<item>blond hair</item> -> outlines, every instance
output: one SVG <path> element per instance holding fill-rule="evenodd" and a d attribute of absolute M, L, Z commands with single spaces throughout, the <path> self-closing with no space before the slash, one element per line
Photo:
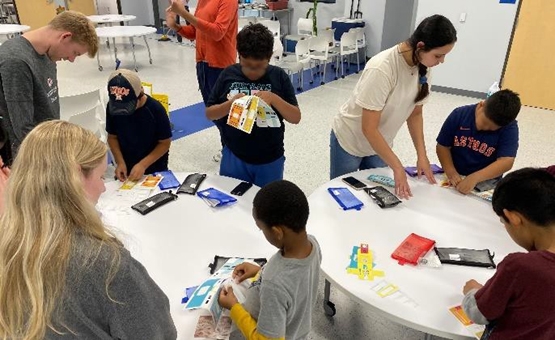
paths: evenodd
<path fill-rule="evenodd" d="M 113 252 L 106 282 L 106 294 L 119 266 L 122 244 L 105 228 L 92 202 L 88 200 L 83 185 L 83 176 L 87 176 L 105 160 L 107 148 L 94 134 L 78 126 L 62 121 L 48 121 L 39 125 L 26 136 L 15 160 L 7 186 L 4 210 L 0 218 L 2 233 L 0 240 L 0 339 L 43 339 L 48 329 L 61 334 L 59 327 L 64 327 L 62 318 L 58 318 L 64 293 L 68 264 L 71 256 L 75 251 L 86 256 L 86 263 L 93 263 L 103 247 Z M 93 241 L 77 243 L 77 237 L 82 235 Z"/>
<path fill-rule="evenodd" d="M 84 14 L 74 11 L 64 11 L 52 19 L 48 25 L 49 27 L 58 31 L 64 31 L 72 33 L 72 40 L 77 43 L 88 47 L 88 54 L 91 58 L 95 56 L 99 48 L 99 42 L 94 25 Z"/>

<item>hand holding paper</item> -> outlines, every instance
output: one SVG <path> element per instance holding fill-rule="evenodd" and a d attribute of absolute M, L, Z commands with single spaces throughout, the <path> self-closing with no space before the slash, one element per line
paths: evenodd
<path fill-rule="evenodd" d="M 259 91 L 261 92 L 257 92 L 255 95 L 261 99 L 269 106 L 271 106 L 274 101 L 275 96 L 276 96 L 275 94 L 269 91 Z"/>
<path fill-rule="evenodd" d="M 219 297 L 218 302 L 220 306 L 226 309 L 231 309 L 234 305 L 238 303 L 238 301 L 236 297 L 233 292 L 233 288 L 231 287 L 225 287 L 225 286 L 221 288 Z"/>
<path fill-rule="evenodd" d="M 242 263 L 235 267 L 232 277 L 236 280 L 237 283 L 240 283 L 247 279 L 252 278 L 256 276 L 260 270 L 260 266 L 251 263 L 245 262 Z"/>

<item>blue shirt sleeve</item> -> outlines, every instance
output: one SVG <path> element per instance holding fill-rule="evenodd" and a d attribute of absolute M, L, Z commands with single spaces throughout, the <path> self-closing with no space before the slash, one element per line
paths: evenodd
<path fill-rule="evenodd" d="M 516 157 L 519 144 L 519 132 L 518 123 L 515 121 L 503 128 L 499 138 L 499 141 L 497 149 L 497 158 L 506 157 Z"/>
<path fill-rule="evenodd" d="M 452 147 L 454 143 L 454 138 L 458 120 L 459 109 L 455 109 L 447 118 L 444 123 L 438 135 L 437 140 L 436 138 L 437 143 L 445 147 Z"/>

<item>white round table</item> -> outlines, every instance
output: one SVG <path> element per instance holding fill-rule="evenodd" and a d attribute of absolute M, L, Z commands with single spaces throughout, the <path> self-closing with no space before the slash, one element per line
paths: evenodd
<path fill-rule="evenodd" d="M 463 299 L 462 288 L 470 278 L 484 283 L 494 274 L 495 270 L 489 269 L 449 265 L 444 265 L 440 268 L 407 265 L 401 266 L 390 256 L 404 239 L 412 233 L 435 240 L 437 247 L 451 247 L 481 249 L 489 249 L 495 253 L 494 261 L 498 264 L 508 253 L 523 251 L 511 239 L 491 207 L 491 203 L 474 196 L 463 196 L 454 190 L 428 184 L 427 180 L 409 179 L 413 195 L 410 200 L 406 200 L 394 208 L 380 209 L 365 192 L 350 189 L 365 206 L 359 211 L 353 210 L 343 211 L 327 191 L 331 187 L 349 187 L 338 178 L 318 188 L 309 198 L 311 212 L 308 227 L 309 232 L 315 235 L 321 246 L 323 257 L 321 268 L 326 280 L 325 299 L 324 304 L 330 314 L 329 301 L 330 283 L 363 305 L 395 322 L 427 333 L 452 339 L 471 339 L 470 333 L 462 326 L 450 312 L 449 308 L 460 305 Z M 376 278 L 372 281 L 362 280 L 346 271 L 353 246 L 359 246 L 365 242 L 373 252 L 376 269 L 385 271 L 385 278 Z M 419 306 L 412 306 L 387 297 L 383 298 L 371 289 L 381 279 L 398 286 L 399 290 Z M 358 172 L 350 174 L 370 186 L 378 185 L 367 180 L 368 175 L 372 173 L 393 177 L 390 169 L 384 168 Z"/>
<path fill-rule="evenodd" d="M 128 22 L 136 19 L 136 16 L 132 15 L 109 14 L 108 14 L 104 15 L 93 15 L 87 16 L 87 18 L 96 24 L 111 24 L 121 22 Z"/>
<path fill-rule="evenodd" d="M 116 190 L 121 186 L 121 182 L 110 182 L 97 207 L 109 224 L 115 226 L 116 232 L 134 257 L 144 265 L 151 276 L 169 298 L 172 317 L 178 332 L 178 339 L 192 339 L 199 316 L 205 314 L 201 311 L 184 310 L 181 300 L 185 295 L 185 288 L 199 285 L 210 276 L 208 266 L 213 260 L 215 255 L 256 258 L 263 257 L 269 259 L 277 250 L 265 240 L 263 233 L 258 230 L 251 215 L 253 197 L 259 189 L 254 186 L 242 196 L 236 197 L 238 202 L 231 206 L 219 208 L 210 208 L 200 197 L 179 193 L 179 198 L 144 216 L 130 209 L 131 203 L 117 196 Z M 241 182 L 238 180 L 209 174 L 201 185 L 199 191 L 212 187 L 228 193 Z M 175 173 L 177 179 L 182 182 L 187 173 Z M 160 191 L 156 189 L 154 194 Z"/>
<path fill-rule="evenodd" d="M 0 24 L 0 35 L 4 35 L 8 36 L 14 34 L 20 34 L 30 30 L 30 27 L 26 25 L 10 24 Z"/>
<path fill-rule="evenodd" d="M 103 15 L 91 15 L 86 17 L 97 25 L 113 26 L 114 23 L 119 23 L 123 22 L 125 24 L 131 21 L 136 19 L 136 16 L 132 15 L 110 14 Z M 110 48 L 109 40 L 107 37 L 106 42 L 107 47 Z"/>
<path fill-rule="evenodd" d="M 152 64 L 152 58 L 151 53 L 146 36 L 157 32 L 156 28 L 144 26 L 108 26 L 106 27 L 97 27 L 96 32 L 99 38 L 112 38 L 114 46 L 114 54 L 116 62 L 116 70 L 119 65 L 119 60 L 117 56 L 117 47 L 115 43 L 115 38 L 129 38 L 132 46 L 132 51 L 135 71 L 138 71 L 136 60 L 134 37 L 143 37 L 148 51 L 149 59 L 149 63 Z M 100 63 L 99 54 L 97 54 L 98 67 L 101 72 L 103 68 Z"/>

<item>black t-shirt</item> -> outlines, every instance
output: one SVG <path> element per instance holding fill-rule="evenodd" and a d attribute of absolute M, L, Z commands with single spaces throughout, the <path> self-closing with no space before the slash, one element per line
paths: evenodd
<path fill-rule="evenodd" d="M 106 131 L 110 134 L 117 136 L 121 151 L 129 174 L 134 166 L 154 150 L 160 140 L 164 140 L 172 137 L 171 127 L 168 116 L 163 106 L 158 101 L 148 96 L 145 105 L 137 109 L 132 115 L 113 115 L 106 111 Z M 169 151 L 146 169 L 145 174 L 149 174 L 159 171 L 164 171 L 168 169 L 168 163 Z"/>
<path fill-rule="evenodd" d="M 213 89 L 207 104 L 209 106 L 223 103 L 228 100 L 228 94 L 244 93 L 248 95 L 253 95 L 259 91 L 269 91 L 274 93 L 290 104 L 298 106 L 295 91 L 289 77 L 283 69 L 270 65 L 263 77 L 255 81 L 251 81 L 243 75 L 239 64 L 235 64 L 223 70 L 218 79 Z M 267 127 L 261 128 L 255 122 L 252 132 L 248 134 L 225 123 L 221 124 L 224 143 L 237 157 L 249 164 L 265 164 L 273 162 L 284 155 L 284 124 L 282 115 L 274 107 L 282 126 L 278 128 Z"/>

